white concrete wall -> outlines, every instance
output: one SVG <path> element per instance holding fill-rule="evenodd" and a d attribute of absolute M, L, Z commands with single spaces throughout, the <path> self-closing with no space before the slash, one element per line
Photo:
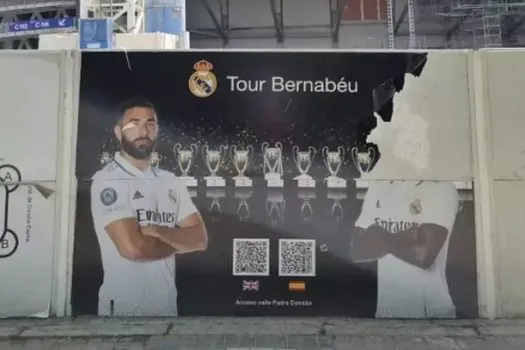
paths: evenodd
<path fill-rule="evenodd" d="M 525 281 L 522 277 L 525 266 L 525 260 L 523 252 L 525 245 L 525 133 L 525 102 L 523 95 L 525 88 L 525 52 L 521 50 L 488 51 L 484 57 L 485 69 L 486 109 L 489 119 L 490 137 L 487 141 L 492 143 L 492 159 L 487 159 L 492 165 L 491 171 L 494 189 L 494 213 L 495 225 L 493 234 L 495 238 L 494 245 L 496 260 L 497 287 L 499 296 L 498 315 L 503 316 L 525 316 Z"/>

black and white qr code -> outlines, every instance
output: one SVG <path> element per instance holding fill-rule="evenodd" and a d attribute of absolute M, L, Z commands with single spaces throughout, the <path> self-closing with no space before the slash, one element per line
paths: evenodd
<path fill-rule="evenodd" d="M 234 239 L 233 244 L 233 276 L 269 276 L 270 272 L 270 243 L 269 239 Z"/>
<path fill-rule="evenodd" d="M 279 239 L 279 276 L 315 276 L 316 272 L 316 257 L 315 240 L 287 239 Z"/>

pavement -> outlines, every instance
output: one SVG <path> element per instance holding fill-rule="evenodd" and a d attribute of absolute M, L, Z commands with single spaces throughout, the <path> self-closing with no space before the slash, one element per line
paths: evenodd
<path fill-rule="evenodd" d="M 421 320 L 413 321 L 391 320 L 361 320 L 338 318 L 211 318 L 180 318 L 176 319 L 148 318 L 66 318 L 39 320 L 21 319 L 0 320 L 0 350 L 175 350 L 268 350 L 272 349 L 321 350 L 462 350 L 466 349 L 491 350 L 499 348 L 507 350 L 525 350 L 525 320 L 463 320 L 441 321 Z"/>

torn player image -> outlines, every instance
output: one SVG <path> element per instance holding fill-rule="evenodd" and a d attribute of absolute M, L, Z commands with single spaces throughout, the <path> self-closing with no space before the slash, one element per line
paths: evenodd
<path fill-rule="evenodd" d="M 446 277 L 447 258 L 450 238 L 458 210 L 459 196 L 454 184 L 447 182 L 425 181 L 372 181 L 364 200 L 361 213 L 355 224 L 350 251 L 352 260 L 357 263 L 377 260 L 378 288 L 376 317 L 383 318 L 456 318 L 456 309 L 451 297 Z"/>
<path fill-rule="evenodd" d="M 175 278 L 175 254 L 206 250 L 207 244 L 207 232 L 203 221 L 184 183 L 178 180 L 173 173 L 150 166 L 150 159 L 156 145 L 159 128 L 156 112 L 152 104 L 142 98 L 124 102 L 121 106 L 114 133 L 120 144 L 120 149 L 114 156 L 113 160 L 93 176 L 91 188 L 91 210 L 95 229 L 101 252 L 104 274 L 103 283 L 99 291 L 98 314 L 106 316 L 143 316 L 147 315 L 174 316 L 178 314 Z"/>

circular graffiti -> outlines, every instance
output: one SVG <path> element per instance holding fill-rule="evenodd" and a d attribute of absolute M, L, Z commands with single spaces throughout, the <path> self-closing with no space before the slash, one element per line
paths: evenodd
<path fill-rule="evenodd" d="M 14 165 L 5 164 L 0 166 L 0 186 L 4 187 L 4 211 L 3 227 L 0 231 L 0 258 L 7 258 L 13 255 L 19 247 L 19 240 L 17 235 L 13 230 L 9 228 L 9 200 L 10 194 L 18 189 L 21 181 L 21 173 Z"/>

